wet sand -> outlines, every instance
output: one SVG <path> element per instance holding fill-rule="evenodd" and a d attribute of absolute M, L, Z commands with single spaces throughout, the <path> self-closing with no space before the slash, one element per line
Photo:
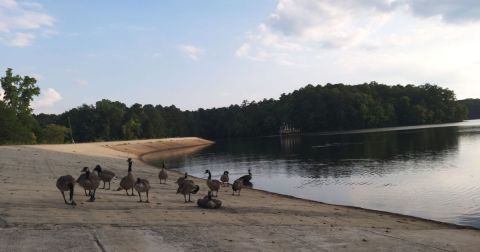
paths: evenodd
<path fill-rule="evenodd" d="M 173 139 L 132 141 L 62 145 L 6 146 L 0 148 L 0 251 L 56 250 L 85 251 L 293 251 L 477 251 L 480 246 L 480 234 L 478 230 L 393 214 L 361 209 L 331 205 L 249 189 L 243 189 L 240 196 L 231 196 L 231 188 L 224 187 L 219 193 L 219 199 L 223 201 L 223 208 L 214 210 L 199 209 L 195 203 L 184 203 L 183 196 L 175 193 L 177 187 L 174 182 L 181 174 L 170 170 L 167 184 L 158 184 L 158 169 L 141 161 L 140 157 L 148 162 L 148 153 L 162 149 L 165 157 L 192 152 L 211 142 L 196 138 L 178 138 Z M 150 193 L 150 203 L 138 203 L 138 196 L 126 196 L 124 191 L 114 191 L 118 187 L 119 179 L 112 181 L 112 190 L 98 189 L 96 202 L 88 202 L 81 188 L 77 185 L 74 197 L 78 205 L 74 207 L 64 204 L 61 195 L 54 185 L 60 175 L 70 174 L 77 178 L 83 166 L 93 167 L 97 164 L 115 172 L 119 178 L 126 176 L 127 164 L 125 160 L 129 156 L 134 157 L 133 172 L 135 176 L 148 179 L 152 186 Z M 194 201 L 207 193 L 205 180 L 193 178 L 201 188 L 198 194 L 191 196 Z"/>

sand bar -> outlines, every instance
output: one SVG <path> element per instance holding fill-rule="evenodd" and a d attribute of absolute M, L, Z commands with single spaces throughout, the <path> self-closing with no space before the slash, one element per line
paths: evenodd
<path fill-rule="evenodd" d="M 175 181 L 181 174 L 170 170 L 168 184 L 158 184 L 158 169 L 141 161 L 139 157 L 146 159 L 152 151 L 164 150 L 162 156 L 180 155 L 194 151 L 211 142 L 196 138 L 165 139 L 77 144 L 71 145 L 0 146 L 0 251 L 206 251 L 437 251 L 477 251 L 480 247 L 480 232 L 476 230 L 399 215 L 313 202 L 250 189 L 243 190 L 241 196 L 231 196 L 231 188 L 223 188 L 218 196 L 223 202 L 223 208 L 216 210 L 206 210 L 197 208 L 195 203 L 183 203 L 183 196 L 177 194 Z M 127 166 L 125 160 L 129 156 L 135 157 L 133 174 L 138 177 L 149 179 L 152 186 L 149 203 L 138 203 L 138 197 L 126 196 L 124 191 L 98 190 L 96 202 L 88 202 L 80 187 L 76 187 L 75 198 L 78 205 L 74 207 L 64 204 L 55 182 L 59 175 L 70 174 L 77 178 L 82 167 L 99 164 L 117 173 L 120 178 L 125 175 Z M 193 199 L 205 196 L 207 189 L 204 179 L 194 179 L 202 188 Z M 112 189 L 118 188 L 119 179 L 112 182 Z"/>

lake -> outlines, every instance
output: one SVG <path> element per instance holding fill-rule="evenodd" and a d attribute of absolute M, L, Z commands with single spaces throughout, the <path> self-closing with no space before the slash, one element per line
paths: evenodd
<path fill-rule="evenodd" d="M 247 168 L 252 170 L 254 188 L 328 203 L 361 207 L 398 213 L 458 224 L 480 227 L 480 120 L 472 120 L 454 124 L 430 125 L 298 135 L 283 137 L 278 136 L 255 138 L 220 140 L 215 144 L 190 155 L 167 161 L 168 168 L 187 172 L 191 175 L 206 178 L 204 171 L 210 169 L 214 178 L 218 179 L 225 169 L 229 171 L 231 180 L 247 173 Z M 246 192 L 242 197 L 249 197 Z"/>

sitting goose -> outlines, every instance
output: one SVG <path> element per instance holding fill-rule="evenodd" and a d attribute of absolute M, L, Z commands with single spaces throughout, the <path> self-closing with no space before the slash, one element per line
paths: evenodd
<path fill-rule="evenodd" d="M 77 183 L 84 188 L 84 189 L 89 191 L 90 200 L 87 200 L 91 202 L 95 201 L 95 197 L 96 191 L 100 184 L 100 180 L 97 175 L 94 174 L 96 173 L 91 173 L 88 167 L 84 167 L 82 171 L 83 174 L 77 179 Z"/>
<path fill-rule="evenodd" d="M 238 192 L 238 196 L 240 196 L 240 192 L 243 186 L 243 181 L 241 179 L 237 179 L 237 181 L 236 179 L 232 185 L 232 189 L 233 189 L 232 195 L 236 195 L 234 194 L 237 190 Z"/>
<path fill-rule="evenodd" d="M 205 172 L 206 173 L 208 173 L 208 178 L 206 182 L 208 187 L 209 187 L 210 191 L 212 191 L 212 195 L 216 197 L 218 197 L 218 191 L 220 188 L 221 182 L 218 180 L 212 180 L 211 178 L 211 174 L 210 170 L 207 169 Z M 217 192 L 216 193 L 216 195 L 213 195 L 213 191 Z"/>
<path fill-rule="evenodd" d="M 109 184 L 109 188 L 106 190 L 110 190 L 110 184 L 111 180 L 115 177 L 115 173 L 112 172 L 106 169 L 104 169 L 99 165 L 97 165 L 94 169 L 98 174 L 98 176 L 103 183 L 103 188 L 100 189 L 105 189 L 105 183 L 108 182 Z"/>
<path fill-rule="evenodd" d="M 66 176 L 62 176 L 57 179 L 56 186 L 60 191 L 63 197 L 65 204 L 73 205 L 75 206 L 76 204 L 74 200 L 73 199 L 74 190 L 75 180 L 71 175 L 64 175 Z M 64 191 L 69 191 L 70 195 L 70 203 L 68 203 L 65 197 Z"/>
<path fill-rule="evenodd" d="M 203 197 L 205 198 L 199 199 L 197 201 L 197 205 L 202 208 L 213 209 L 220 208 L 222 203 L 220 200 L 216 199 L 212 199 L 212 193 L 213 192 L 209 191 L 207 196 Z"/>
<path fill-rule="evenodd" d="M 229 173 L 228 171 L 224 171 L 224 172 L 220 179 L 222 183 L 222 185 L 227 186 L 228 186 L 229 178 Z"/>
<path fill-rule="evenodd" d="M 128 172 L 127 176 L 126 176 L 121 179 L 119 189 L 118 187 L 117 191 L 123 190 L 122 189 L 126 191 L 127 196 L 135 196 L 134 191 L 133 193 L 134 187 L 135 181 L 136 181 L 132 173 L 132 159 L 130 158 L 129 157 L 127 161 L 128 163 Z M 128 190 L 131 189 L 131 194 L 128 193 Z"/>
<path fill-rule="evenodd" d="M 160 181 L 160 185 L 162 182 L 163 179 L 165 184 L 168 177 L 168 175 L 165 169 L 165 162 L 163 162 L 162 167 L 162 168 L 159 172 L 158 176 Z"/>
<path fill-rule="evenodd" d="M 148 194 L 150 187 L 149 181 L 145 179 L 137 178 L 137 180 L 135 184 L 134 185 L 135 190 L 137 191 L 140 199 L 139 198 L 139 202 L 142 202 L 141 193 L 141 192 L 145 192 L 147 197 L 146 203 L 149 203 L 149 198 Z"/>
<path fill-rule="evenodd" d="M 191 194 L 196 194 L 199 190 L 200 189 L 198 185 L 195 185 L 193 181 L 191 180 L 183 180 L 179 185 L 178 189 L 177 190 L 177 194 L 180 193 L 184 195 L 185 203 L 187 203 L 186 197 L 187 193 L 189 195 L 189 199 L 188 202 L 192 202 L 190 198 Z"/>

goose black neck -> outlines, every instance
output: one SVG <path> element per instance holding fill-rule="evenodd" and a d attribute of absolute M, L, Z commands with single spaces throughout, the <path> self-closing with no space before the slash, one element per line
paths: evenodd
<path fill-rule="evenodd" d="M 85 173 L 86 175 L 87 180 L 88 179 L 90 175 L 90 171 L 87 170 Z"/>
<path fill-rule="evenodd" d="M 212 172 L 208 171 L 209 176 L 208 174 L 208 180 L 211 180 L 211 173 Z"/>

